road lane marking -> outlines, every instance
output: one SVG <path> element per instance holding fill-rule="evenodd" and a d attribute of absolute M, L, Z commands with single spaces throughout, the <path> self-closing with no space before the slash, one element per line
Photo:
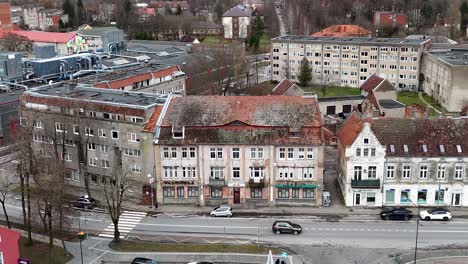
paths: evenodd
<path fill-rule="evenodd" d="M 168 224 L 162 224 L 142 223 L 138 223 L 138 225 L 147 226 L 157 226 L 176 227 L 184 227 L 203 228 L 216 228 L 243 229 L 257 229 L 257 227 L 239 226 L 215 226 L 209 225 L 211 226 L 193 225 L 184 225 L 178 224 L 180 225 Z M 260 227 L 263 229 L 270 229 L 267 227 Z"/>
<path fill-rule="evenodd" d="M 120 233 L 124 235 L 120 237 L 122 238 L 126 238 L 124 237 L 129 234 L 144 217 L 146 217 L 146 213 L 142 212 L 141 212 L 124 211 L 120 216 L 118 225 Z M 114 227 L 114 223 L 110 223 L 98 236 L 100 237 L 111 238 L 113 238 Z"/>

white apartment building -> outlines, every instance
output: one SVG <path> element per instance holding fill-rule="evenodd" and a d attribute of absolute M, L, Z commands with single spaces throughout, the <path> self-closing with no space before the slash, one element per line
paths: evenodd
<path fill-rule="evenodd" d="M 188 96 L 186 97 L 172 97 L 161 112 L 154 130 L 156 169 L 160 172 L 157 179 L 158 199 L 159 204 L 189 204 L 212 205 L 227 204 L 249 206 L 297 205 L 306 206 L 320 206 L 323 184 L 323 140 L 320 117 L 316 99 L 293 96 L 270 96 L 266 97 L 234 96 Z"/>
<path fill-rule="evenodd" d="M 347 120 L 338 133 L 339 142 L 338 147 L 339 183 L 347 206 L 379 207 L 384 206 L 435 206 L 439 205 L 458 206 L 468 206 L 468 146 L 466 139 L 468 132 L 468 119 L 449 119 L 441 118 L 437 119 L 373 118 L 361 118 L 355 111 Z"/>
<path fill-rule="evenodd" d="M 222 22 L 224 29 L 224 38 L 229 39 L 244 39 L 248 37 L 250 33 L 250 29 L 251 21 L 256 14 L 256 11 L 249 6 L 240 4 L 233 7 L 228 10 L 223 14 L 222 18 Z"/>
<path fill-rule="evenodd" d="M 55 26 L 53 27 L 58 27 L 58 22 L 61 18 L 63 11 L 54 9 L 44 9 L 44 7 L 32 7 L 28 8 L 23 8 L 23 14 L 24 24 L 29 26 L 30 29 L 35 29 L 46 30 L 50 27 Z"/>
<path fill-rule="evenodd" d="M 468 78 L 467 74 L 468 70 L 468 50 L 464 49 L 447 49 L 449 50 L 428 51 L 424 52 L 421 68 L 421 82 L 423 91 L 431 96 L 447 110 L 450 112 L 458 112 L 466 105 L 468 105 L 468 89 L 466 85 Z"/>
<path fill-rule="evenodd" d="M 272 80 L 280 81 L 286 78 L 297 82 L 301 63 L 304 58 L 308 60 L 312 69 L 312 83 L 319 84 L 355 87 L 359 87 L 370 75 L 375 74 L 390 81 L 393 85 L 401 90 L 418 90 L 419 67 L 422 53 L 425 46 L 430 40 L 395 39 L 350 37 L 323 37 L 301 36 L 280 36 L 272 39 Z"/>

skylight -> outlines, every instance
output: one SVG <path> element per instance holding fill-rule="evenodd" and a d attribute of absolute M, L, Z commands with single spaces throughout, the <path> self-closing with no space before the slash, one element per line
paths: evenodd
<path fill-rule="evenodd" d="M 445 150 L 444 145 L 439 145 L 440 151 L 441 153 L 445 153 Z"/>
<path fill-rule="evenodd" d="M 425 144 L 423 144 L 422 147 L 423 152 L 427 152 L 427 145 Z"/>
<path fill-rule="evenodd" d="M 462 153 L 462 150 L 461 145 L 456 145 L 457 151 L 458 153 Z"/>
<path fill-rule="evenodd" d="M 407 154 L 408 150 L 408 146 L 406 144 L 404 145 L 403 146 L 404 152 L 406 152 Z"/>
<path fill-rule="evenodd" d="M 395 146 L 394 145 L 390 145 L 390 150 L 391 152 L 395 152 Z"/>

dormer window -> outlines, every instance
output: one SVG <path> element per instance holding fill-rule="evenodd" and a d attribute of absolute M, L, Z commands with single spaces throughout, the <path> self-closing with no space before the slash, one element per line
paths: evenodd
<path fill-rule="evenodd" d="M 425 144 L 423 144 L 422 147 L 423 152 L 426 153 L 427 153 L 427 145 Z"/>
<path fill-rule="evenodd" d="M 172 132 L 174 140 L 175 139 L 183 139 L 184 137 L 184 129 L 185 131 L 184 127 L 178 128 L 176 128 L 172 127 Z"/>
<path fill-rule="evenodd" d="M 439 145 L 439 148 L 441 153 L 445 153 L 445 150 L 444 145 Z"/>
<path fill-rule="evenodd" d="M 408 153 L 408 147 L 405 143 L 405 145 L 403 145 L 403 149 L 405 153 Z"/>
<path fill-rule="evenodd" d="M 462 150 L 461 145 L 456 145 L 457 151 L 458 153 L 462 153 Z"/>
<path fill-rule="evenodd" d="M 390 145 L 390 150 L 393 154 L 395 151 L 395 146 L 394 145 Z"/>

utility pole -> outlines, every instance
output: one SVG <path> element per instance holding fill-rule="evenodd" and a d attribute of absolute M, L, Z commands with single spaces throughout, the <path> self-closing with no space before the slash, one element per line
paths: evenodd
<path fill-rule="evenodd" d="M 416 264 L 417 260 L 417 256 L 418 242 L 419 227 L 420 213 L 420 206 L 418 203 L 417 208 L 418 208 L 417 213 L 417 221 L 416 238 L 415 244 L 414 259 L 414 264 Z"/>

